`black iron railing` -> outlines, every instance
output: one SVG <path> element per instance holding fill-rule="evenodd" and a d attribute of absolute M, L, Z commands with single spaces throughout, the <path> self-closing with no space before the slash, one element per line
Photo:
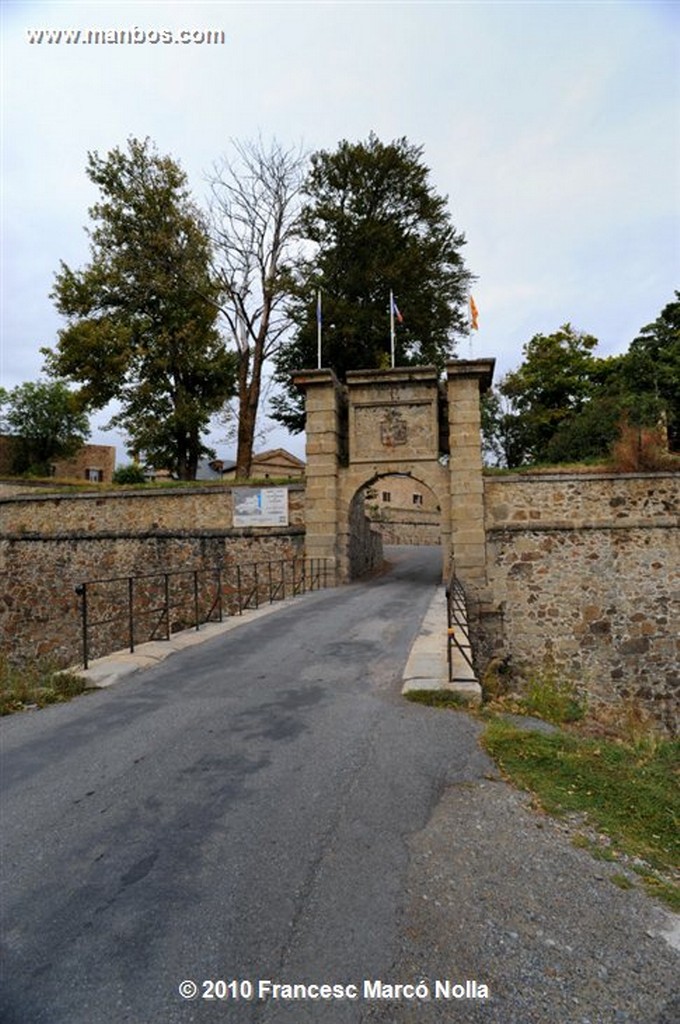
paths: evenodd
<path fill-rule="evenodd" d="M 223 565 L 202 569 L 179 570 L 104 578 L 82 582 L 75 589 L 81 600 L 81 619 L 83 663 L 87 670 L 94 649 L 97 657 L 126 646 L 132 654 L 138 644 L 153 640 L 169 640 L 173 633 L 190 628 L 199 629 L 201 624 L 213 621 L 222 622 L 227 617 L 293 596 L 335 585 L 336 579 L 335 562 L 324 558 L 296 559 Z"/>
<path fill-rule="evenodd" d="M 466 598 L 463 586 L 453 570 L 446 591 L 447 600 L 448 642 L 447 646 L 449 681 L 453 682 L 458 680 L 454 663 L 453 652 L 456 648 L 474 676 L 473 656 L 469 636 L 468 618 Z"/>

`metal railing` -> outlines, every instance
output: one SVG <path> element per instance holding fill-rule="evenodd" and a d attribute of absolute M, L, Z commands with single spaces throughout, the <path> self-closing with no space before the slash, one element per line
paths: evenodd
<path fill-rule="evenodd" d="M 449 682 L 461 681 L 460 677 L 456 675 L 453 654 L 454 648 L 458 651 L 469 668 L 474 678 L 473 652 L 469 637 L 468 619 L 466 598 L 463 586 L 453 570 L 451 574 L 448 585 L 446 589 L 447 607 L 448 642 L 447 647 Z M 465 676 L 465 681 L 469 680 L 470 676 Z"/>
<path fill-rule="evenodd" d="M 203 569 L 177 570 L 106 578 L 84 581 L 74 589 L 81 600 L 81 626 L 84 669 L 88 669 L 94 647 L 98 656 L 126 646 L 132 654 L 138 644 L 154 640 L 169 640 L 173 633 L 189 628 L 199 629 L 201 624 L 213 621 L 222 622 L 226 616 L 240 615 L 244 611 L 336 584 L 336 571 L 334 560 L 319 558 L 301 558 L 215 566 Z"/>

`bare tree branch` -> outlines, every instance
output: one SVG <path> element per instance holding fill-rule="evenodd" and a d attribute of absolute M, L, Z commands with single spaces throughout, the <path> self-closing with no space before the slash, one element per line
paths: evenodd
<path fill-rule="evenodd" d="M 211 235 L 215 252 L 214 271 L 222 290 L 220 307 L 239 358 L 237 477 L 248 477 L 250 470 L 258 411 L 262 396 L 262 373 L 264 362 L 275 353 L 290 324 L 284 307 L 290 269 L 299 245 L 298 226 L 301 188 L 308 155 L 300 148 L 285 148 L 275 139 L 265 146 L 261 137 L 254 141 L 231 140 L 232 156 L 222 156 L 209 175 Z"/>

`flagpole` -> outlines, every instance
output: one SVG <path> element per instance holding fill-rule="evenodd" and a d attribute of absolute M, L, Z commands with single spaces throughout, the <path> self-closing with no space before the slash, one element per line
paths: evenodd
<path fill-rule="evenodd" d="M 394 315 L 394 303 L 392 290 L 391 289 L 389 294 L 390 316 L 390 335 L 391 357 L 391 367 L 395 368 L 395 338 Z"/>
<path fill-rule="evenodd" d="M 318 369 L 322 369 L 322 316 L 321 293 L 320 288 L 317 293 L 317 342 L 318 364 Z"/>

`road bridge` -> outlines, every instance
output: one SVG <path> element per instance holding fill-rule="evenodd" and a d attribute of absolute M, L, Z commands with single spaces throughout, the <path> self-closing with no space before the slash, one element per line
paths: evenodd
<path fill-rule="evenodd" d="M 533 812 L 499 778 L 478 744 L 478 725 L 466 715 L 406 703 L 399 693 L 407 655 L 441 577 L 439 551 L 420 548 L 390 552 L 391 569 L 363 583 L 313 593 L 112 686 L 60 706 L 2 719 L 2 977 L 0 1015 L 3 1024 L 175 1024 L 228 1019 L 243 1024 L 443 1024 L 455 1018 L 468 1024 L 570 1023 L 587 1019 L 630 1024 L 670 1024 L 677 955 L 655 934 L 660 924 L 645 897 L 616 889 L 605 877 L 610 868 L 573 847 L 564 835 L 538 828 Z M 490 999 L 425 1002 L 399 998 L 258 999 L 240 986 L 237 1001 L 227 999 L 228 982 L 345 986 L 413 985 L 438 978 L 453 985 L 468 979 L 489 987 Z"/>

